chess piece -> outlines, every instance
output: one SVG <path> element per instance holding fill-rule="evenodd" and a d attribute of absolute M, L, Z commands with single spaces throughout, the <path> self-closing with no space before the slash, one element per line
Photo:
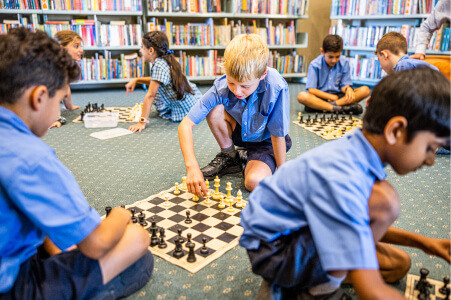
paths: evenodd
<path fill-rule="evenodd" d="M 299 120 L 300 125 L 301 124 L 304 123 L 303 118 L 303 116 L 301 116 Z"/>
<path fill-rule="evenodd" d="M 206 196 L 206 200 L 203 202 L 208 205 L 211 203 L 210 196 L 210 191 L 208 191 Z"/>
<path fill-rule="evenodd" d="M 145 219 L 145 215 L 142 211 L 138 217 L 138 223 L 143 227 L 147 226 L 147 221 Z"/>
<path fill-rule="evenodd" d="M 158 245 L 159 241 L 157 234 L 158 227 L 156 226 L 156 222 L 154 218 L 152 216 L 151 221 L 151 228 L 150 226 L 151 234 L 151 239 L 150 246 L 153 247 L 157 245 Z"/>
<path fill-rule="evenodd" d="M 181 234 L 182 234 L 182 229 L 180 228 L 177 229 L 178 235 L 178 239 L 180 242 L 180 244 L 183 244 L 185 242 L 185 238 L 183 238 Z"/>
<path fill-rule="evenodd" d="M 190 210 L 187 210 L 186 212 L 186 216 L 185 223 L 187 224 L 191 224 L 192 222 L 191 218 L 190 217 Z"/>
<path fill-rule="evenodd" d="M 297 118 L 300 123 L 302 123 L 300 121 L 302 118 L 302 112 L 298 112 L 298 117 Z"/>
<path fill-rule="evenodd" d="M 353 120 L 352 119 L 353 112 L 351 112 L 353 111 L 349 112 L 349 120 Z"/>
<path fill-rule="evenodd" d="M 445 296 L 444 300 L 445 299 L 449 299 L 450 293 L 450 287 L 448 287 L 448 286 L 450 282 L 450 277 L 448 275 L 443 277 L 443 285 L 439 290 L 439 292 Z"/>
<path fill-rule="evenodd" d="M 229 203 L 229 206 L 227 210 L 228 212 L 233 213 L 235 210 L 232 205 L 233 205 L 233 203 L 231 200 Z"/>
<path fill-rule="evenodd" d="M 192 199 L 192 201 L 197 202 L 199 201 L 199 197 L 196 195 L 194 195 Z"/>
<path fill-rule="evenodd" d="M 131 208 L 130 211 L 132 215 L 131 218 L 132 223 L 137 223 L 138 221 L 137 217 L 135 217 L 135 209 L 133 208 Z"/>
<path fill-rule="evenodd" d="M 206 246 L 207 239 L 204 236 L 202 239 L 203 247 L 200 248 L 200 253 L 204 255 L 207 255 L 209 253 L 209 249 Z"/>
<path fill-rule="evenodd" d="M 207 178 L 205 181 L 205 184 L 208 191 L 209 188 L 209 182 Z"/>
<path fill-rule="evenodd" d="M 310 114 L 309 114 L 306 121 L 306 124 L 310 124 L 311 118 L 310 119 Z"/>
<path fill-rule="evenodd" d="M 107 218 L 110 213 L 112 209 L 112 207 L 108 206 L 105 207 L 106 216 Z"/>
<path fill-rule="evenodd" d="M 220 180 L 218 176 L 216 176 L 215 180 L 214 178 L 215 185 L 214 183 L 215 190 L 214 194 L 212 198 L 215 200 L 219 200 L 221 199 L 221 195 L 219 191 L 220 184 Z"/>
<path fill-rule="evenodd" d="M 174 251 L 172 255 L 176 258 L 179 259 L 184 255 L 179 238 L 177 238 L 174 240 L 175 246 L 176 244 Z"/>
<path fill-rule="evenodd" d="M 192 236 L 191 233 L 188 233 L 187 236 L 187 240 L 186 247 L 188 247 L 192 244 L 193 246 L 194 244 L 191 240 Z"/>
<path fill-rule="evenodd" d="M 196 257 L 194 251 L 194 247 L 195 247 L 194 243 L 190 243 L 192 244 L 187 244 L 187 246 L 189 249 L 187 260 L 187 262 L 192 263 L 194 263 L 196 261 Z"/>
<path fill-rule="evenodd" d="M 182 183 L 181 190 L 186 191 L 188 190 L 186 182 L 187 177 L 185 176 L 183 176 L 182 179 Z"/>
<path fill-rule="evenodd" d="M 222 208 L 221 209 L 225 208 L 224 198 L 221 196 L 220 197 L 220 203 L 218 204 L 218 208 Z"/>
<path fill-rule="evenodd" d="M 420 279 L 416 285 L 415 288 L 416 289 L 419 291 L 418 299 L 429 299 L 430 292 L 429 289 L 433 286 L 427 281 L 427 277 L 430 271 L 425 268 L 421 268 L 420 271 Z"/>
<path fill-rule="evenodd" d="M 318 120 L 318 113 L 315 113 L 314 119 L 314 123 L 316 123 Z"/>
<path fill-rule="evenodd" d="M 169 195 L 165 195 L 165 203 L 164 201 L 163 206 L 167 208 L 168 207 L 170 206 L 169 197 Z"/>
<path fill-rule="evenodd" d="M 175 190 L 173 192 L 174 195 L 179 195 L 180 194 L 180 190 L 178 188 L 178 183 L 175 183 Z"/>
<path fill-rule="evenodd" d="M 83 120 L 85 114 L 85 111 L 82 111 L 80 114 L 80 121 L 84 121 Z"/>
<path fill-rule="evenodd" d="M 227 182 L 227 188 L 226 186 L 227 195 L 225 199 L 225 203 L 228 203 L 226 204 L 233 202 L 233 199 L 231 195 L 232 188 L 232 184 L 231 182 Z"/>
<path fill-rule="evenodd" d="M 125 209 L 125 205 L 122 204 L 120 207 Z"/>
<path fill-rule="evenodd" d="M 165 235 L 164 232 L 165 234 L 165 230 L 164 228 L 160 228 L 160 238 L 158 246 L 158 248 L 162 249 L 167 248 L 167 244 L 164 239 Z"/>
<path fill-rule="evenodd" d="M 241 190 L 238 190 L 237 195 L 237 201 L 235 205 L 237 208 L 241 208 L 245 207 L 245 203 L 242 202 L 242 194 Z"/>

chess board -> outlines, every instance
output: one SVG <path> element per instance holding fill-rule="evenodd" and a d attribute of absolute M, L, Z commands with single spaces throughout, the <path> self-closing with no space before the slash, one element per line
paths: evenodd
<path fill-rule="evenodd" d="M 134 107 L 105 107 L 105 112 L 119 112 L 119 118 L 118 122 L 139 122 L 140 112 L 135 119 L 130 120 L 128 119 L 130 115 L 130 114 Z M 78 116 L 77 118 L 72 121 L 78 123 L 84 122 L 82 121 L 81 120 L 81 116 Z"/>
<path fill-rule="evenodd" d="M 161 249 L 157 246 L 149 247 L 150 251 L 154 254 L 164 259 L 193 273 L 195 273 L 212 262 L 237 245 L 239 239 L 244 229 L 239 225 L 241 208 L 237 208 L 233 203 L 234 212 L 230 212 L 227 204 L 225 209 L 218 208 L 219 201 L 211 199 L 209 204 L 205 203 L 206 198 L 200 198 L 198 202 L 191 201 L 194 195 L 186 191 L 180 190 L 180 195 L 174 195 L 175 186 L 173 188 L 166 190 L 130 205 L 126 206 L 127 209 L 135 208 L 135 217 L 143 210 L 145 218 L 148 223 L 145 227 L 150 233 L 151 217 L 155 219 L 157 227 L 165 229 L 165 240 L 167 244 L 167 248 Z M 182 236 L 186 239 L 188 232 L 193 236 L 191 240 L 195 245 L 194 249 L 196 257 L 196 262 L 192 263 L 187 262 L 188 250 L 186 246 L 186 240 L 182 245 L 184 255 L 179 259 L 173 257 L 172 254 L 175 248 L 174 239 L 178 236 L 177 231 L 178 227 L 182 229 Z M 200 253 L 200 248 L 203 247 L 202 238 L 207 238 L 206 246 L 209 250 L 208 254 L 204 255 Z M 190 216 L 193 222 L 189 224 L 185 224 L 186 215 L 186 210 L 190 210 Z M 166 208 L 164 205 L 166 195 L 168 196 L 170 205 Z M 212 196 L 215 190 L 210 190 Z M 226 195 L 222 193 L 220 194 L 225 197 Z M 248 202 L 243 200 L 243 204 Z"/>
<path fill-rule="evenodd" d="M 412 274 L 408 274 L 407 277 L 406 284 L 405 297 L 410 300 L 414 300 L 418 299 L 418 297 L 419 291 L 415 289 L 415 287 L 420 278 L 420 276 L 414 275 Z M 438 281 L 433 279 L 427 278 L 427 280 L 432 286 L 432 288 L 430 288 L 430 299 L 433 300 L 441 300 L 446 299 L 444 295 L 440 293 L 439 289 L 444 285 L 442 281 Z"/>
<path fill-rule="evenodd" d="M 362 127 L 362 122 L 360 119 L 343 115 L 339 115 L 337 120 L 330 120 L 329 122 L 327 117 L 325 122 L 322 122 L 320 115 L 315 122 L 314 117 L 311 113 L 311 122 L 307 123 L 304 114 L 304 119 L 302 123 L 298 121 L 293 121 L 293 123 L 327 140 L 333 140 L 345 135 L 348 127 Z M 332 134 L 326 134 L 326 128 L 330 127 Z M 340 131 L 341 135 L 338 133 Z"/>

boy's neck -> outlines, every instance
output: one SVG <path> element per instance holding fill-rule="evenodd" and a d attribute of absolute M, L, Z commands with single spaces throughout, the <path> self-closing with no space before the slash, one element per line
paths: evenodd
<path fill-rule="evenodd" d="M 362 132 L 364 136 L 371 145 L 375 150 L 379 157 L 382 163 L 385 164 L 386 162 L 385 153 L 384 148 L 385 150 L 385 144 L 386 142 L 384 137 L 383 134 L 374 134 L 362 129 Z"/>
<path fill-rule="evenodd" d="M 399 61 L 405 54 L 405 53 L 398 54 L 394 54 L 392 53 L 389 59 L 390 59 L 391 63 L 392 63 L 393 67 L 396 66 Z"/>

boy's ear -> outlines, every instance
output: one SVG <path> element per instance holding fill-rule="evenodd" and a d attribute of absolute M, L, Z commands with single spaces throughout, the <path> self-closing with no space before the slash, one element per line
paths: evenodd
<path fill-rule="evenodd" d="M 320 48 L 320 52 L 323 56 L 325 53 L 322 47 Z"/>
<path fill-rule="evenodd" d="M 42 85 L 36 87 L 31 91 L 29 100 L 30 106 L 33 110 L 38 111 L 43 102 L 48 98 L 48 90 L 46 86 Z"/>
<path fill-rule="evenodd" d="M 388 57 L 391 52 L 388 50 L 381 50 L 381 56 L 382 56 L 386 59 L 388 59 Z"/>
<path fill-rule="evenodd" d="M 404 139 L 406 134 L 407 134 L 407 128 L 408 122 L 406 118 L 402 116 L 395 116 L 388 121 L 384 129 L 384 135 L 386 140 L 388 144 L 393 145 L 397 143 L 399 141 Z"/>
<path fill-rule="evenodd" d="M 268 72 L 268 68 L 266 68 L 265 72 L 263 74 L 260 78 L 260 80 L 263 80 L 266 76 Z"/>

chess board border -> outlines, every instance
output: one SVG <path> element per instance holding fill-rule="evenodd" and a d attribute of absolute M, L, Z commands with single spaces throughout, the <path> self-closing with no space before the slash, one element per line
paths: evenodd
<path fill-rule="evenodd" d="M 322 130 L 317 132 L 317 131 L 310 130 L 310 128 L 306 128 L 306 124 L 304 123 L 299 123 L 299 120 L 295 120 L 297 121 L 293 121 L 293 123 L 299 126 L 308 131 L 317 135 L 326 140 L 334 140 L 340 138 L 335 136 L 331 137 L 325 136 L 323 134 L 324 131 Z M 359 122 L 359 126 L 357 126 L 357 128 L 361 128 L 362 126 L 362 120 L 353 116 L 352 119 L 353 123 L 354 121 L 358 121 Z M 333 123 L 330 123 L 326 124 L 322 124 L 325 126 L 329 126 L 335 128 L 336 128 L 336 125 Z M 342 136 L 342 137 L 346 135 L 347 133 L 343 135 Z"/>
<path fill-rule="evenodd" d="M 224 245 L 218 249 L 213 253 L 206 258 L 200 259 L 193 263 L 186 262 L 186 256 L 179 259 L 175 258 L 172 256 L 159 250 L 158 246 L 153 247 L 149 246 L 149 250 L 155 255 L 194 274 L 220 257 L 227 252 L 233 248 L 238 245 L 240 236 L 241 236 L 242 232 L 235 239 Z M 162 191 L 156 194 L 142 200 L 136 202 L 130 205 L 126 205 L 127 209 L 135 206 L 139 208 L 139 204 L 147 202 L 157 197 L 164 198 L 164 195 L 172 192 L 176 188 L 172 186 L 172 188 Z M 215 194 L 213 189 L 209 189 L 211 195 Z M 244 199 L 241 201 L 247 205 L 248 201 Z M 218 203 L 220 202 L 211 198 L 210 200 L 214 202 Z M 224 198 L 227 195 L 221 192 L 219 192 Z M 203 203 L 200 201 L 198 202 L 192 202 L 196 204 Z M 217 211 L 227 210 L 227 206 L 223 209 Z M 232 196 L 235 202 L 237 197 Z M 184 192 L 189 193 L 188 191 L 184 190 Z M 187 251 L 186 248 L 182 250 Z M 227 233 L 227 230 L 223 231 Z M 200 257 L 197 255 L 198 259 Z M 158 222 L 156 225 L 158 226 Z"/>
<path fill-rule="evenodd" d="M 406 287 L 404 296 L 409 300 L 417 300 L 418 298 L 415 294 L 416 290 L 415 289 L 415 283 L 420 280 L 420 276 L 412 274 L 408 274 L 406 280 Z M 443 286 L 443 282 L 434 279 L 428 278 L 427 277 L 427 281 L 433 286 L 433 291 L 431 288 L 431 295 L 430 299 L 433 300 L 437 300 L 444 299 L 444 295 L 439 292 L 439 289 Z"/>
<path fill-rule="evenodd" d="M 130 123 L 137 122 L 139 121 L 139 117 L 136 119 L 131 120 L 127 120 L 122 114 L 121 116 L 121 112 L 125 112 L 128 116 L 130 114 L 134 107 L 105 107 L 103 111 L 106 112 L 119 112 L 119 117 L 118 122 L 121 123 Z M 77 123 L 83 123 L 83 121 L 81 121 L 81 117 L 79 114 L 79 116 L 72 121 L 72 122 Z"/>

